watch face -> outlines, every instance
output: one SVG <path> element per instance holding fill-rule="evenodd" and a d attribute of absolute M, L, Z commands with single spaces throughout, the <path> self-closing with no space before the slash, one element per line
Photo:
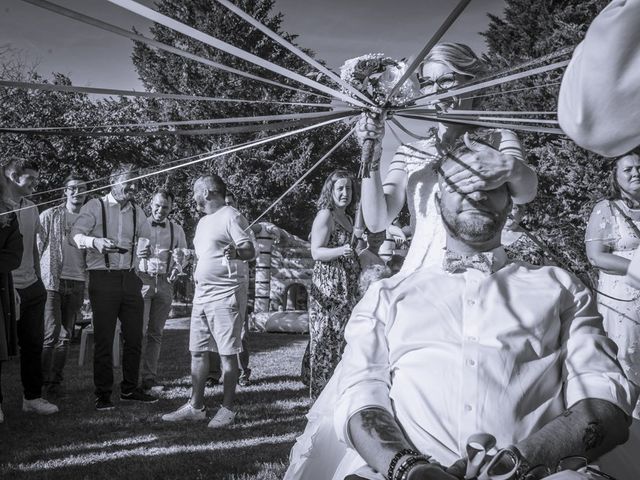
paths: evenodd
<path fill-rule="evenodd" d="M 512 450 L 504 449 L 499 451 L 491 462 L 487 470 L 490 477 L 505 478 L 509 478 L 516 472 L 518 465 L 518 457 Z"/>

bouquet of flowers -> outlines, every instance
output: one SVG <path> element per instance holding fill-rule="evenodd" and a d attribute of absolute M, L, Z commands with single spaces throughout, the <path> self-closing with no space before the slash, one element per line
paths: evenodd
<path fill-rule="evenodd" d="M 341 78 L 350 85 L 373 101 L 377 107 L 369 109 L 374 113 L 385 115 L 386 111 L 406 106 L 412 103 L 414 98 L 419 94 L 419 86 L 416 76 L 411 76 L 390 96 L 392 90 L 405 73 L 408 65 L 403 61 L 397 61 L 380 53 L 372 53 L 348 60 L 340 68 Z M 374 149 L 375 145 L 372 140 L 365 140 L 359 177 L 369 177 L 372 167 Z M 351 92 L 344 90 L 348 96 Z"/>

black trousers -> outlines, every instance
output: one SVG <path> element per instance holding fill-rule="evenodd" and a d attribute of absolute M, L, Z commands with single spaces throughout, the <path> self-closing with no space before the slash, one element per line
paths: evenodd
<path fill-rule="evenodd" d="M 35 283 L 23 289 L 17 289 L 20 299 L 20 315 L 17 325 L 17 333 L 20 356 L 21 379 L 24 391 L 24 399 L 31 400 L 41 397 L 41 392 L 43 381 L 41 359 L 44 337 L 44 314 L 46 298 L 46 289 L 39 278 Z"/>
<path fill-rule="evenodd" d="M 113 387 L 113 363 L 112 352 L 116 322 L 120 319 L 123 342 L 123 358 L 122 362 L 123 378 L 121 384 L 121 393 L 129 393 L 137 387 L 143 334 L 143 320 L 144 304 L 141 292 L 142 282 L 133 271 L 123 270 L 105 271 L 92 269 L 89 273 L 89 296 L 93 314 L 94 342 L 94 382 L 96 396 L 109 397 Z"/>

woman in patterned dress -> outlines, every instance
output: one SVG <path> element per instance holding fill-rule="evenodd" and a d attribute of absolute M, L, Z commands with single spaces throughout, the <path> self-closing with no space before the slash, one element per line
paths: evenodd
<path fill-rule="evenodd" d="M 617 356 L 626 375 L 635 385 L 640 385 L 640 291 L 627 283 L 625 277 L 630 264 L 630 260 L 640 245 L 640 150 L 618 158 L 613 164 L 608 197 L 595 205 L 590 217 L 585 238 L 587 255 L 592 265 L 598 269 L 598 309 L 603 318 L 604 327 L 608 335 L 618 346 Z M 635 475 L 627 475 L 618 469 L 624 465 L 637 465 L 637 455 L 640 450 L 640 401 L 634 411 L 629 440 L 605 456 L 601 466 L 603 470 L 617 478 L 639 478 Z"/>
<path fill-rule="evenodd" d="M 350 244 L 353 230 L 352 215 L 356 203 L 354 199 L 355 183 L 351 174 L 344 170 L 336 170 L 328 176 L 322 189 L 318 203 L 318 212 L 313 223 L 311 237 L 311 252 L 315 262 L 309 301 L 310 342 L 309 347 L 310 370 L 308 377 L 311 396 L 316 398 L 329 380 L 342 355 L 344 347 L 344 329 L 353 308 L 357 301 L 360 267 L 357 256 Z"/>

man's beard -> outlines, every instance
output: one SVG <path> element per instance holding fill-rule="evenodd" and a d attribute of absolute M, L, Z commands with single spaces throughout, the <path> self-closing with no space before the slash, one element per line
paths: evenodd
<path fill-rule="evenodd" d="M 442 211 L 442 217 L 443 221 L 448 230 L 453 237 L 466 243 L 473 244 L 484 243 L 494 238 L 502 229 L 507 217 L 499 214 L 464 216 L 466 217 L 462 217 L 456 213 Z"/>

